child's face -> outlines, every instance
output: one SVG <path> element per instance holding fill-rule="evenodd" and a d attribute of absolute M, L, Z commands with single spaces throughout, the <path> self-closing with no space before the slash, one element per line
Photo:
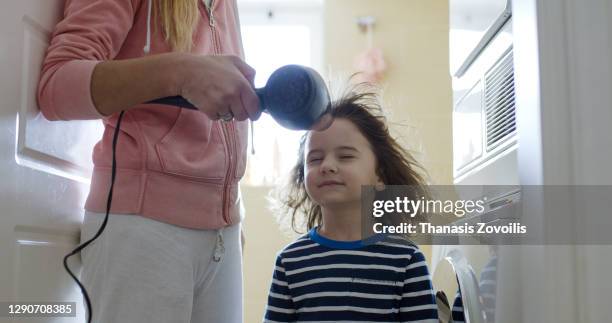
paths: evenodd
<path fill-rule="evenodd" d="M 310 131 L 305 144 L 305 166 L 304 164 L 306 190 L 311 199 L 323 207 L 347 206 L 353 203 L 360 203 L 362 185 L 374 185 L 382 183 L 376 173 L 376 158 L 367 140 L 353 123 L 345 119 L 335 119 L 329 128 L 323 131 Z"/>

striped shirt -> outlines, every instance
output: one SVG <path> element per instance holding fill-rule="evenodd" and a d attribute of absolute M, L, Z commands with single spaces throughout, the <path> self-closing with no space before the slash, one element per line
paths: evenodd
<path fill-rule="evenodd" d="M 263 322 L 438 322 L 436 300 L 425 259 L 418 247 L 404 239 L 379 235 L 366 240 L 346 242 L 332 240 L 319 236 L 315 228 L 282 250 L 277 257 L 265 315 Z"/>

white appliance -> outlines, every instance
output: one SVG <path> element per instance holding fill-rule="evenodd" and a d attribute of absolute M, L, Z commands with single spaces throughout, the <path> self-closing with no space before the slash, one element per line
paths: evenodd
<path fill-rule="evenodd" d="M 498 10 L 504 1 L 451 0 L 451 60 L 455 98 L 455 115 L 465 113 L 465 117 L 477 125 L 478 113 L 484 114 L 479 120 L 486 120 L 486 109 L 478 110 L 478 101 L 486 106 L 486 95 L 476 94 L 487 85 L 485 74 L 512 51 L 516 94 L 516 134 L 508 133 L 500 139 L 490 135 L 485 121 L 478 127 L 455 123 L 456 131 L 464 128 L 463 139 L 455 143 L 455 184 L 500 184 L 590 186 L 611 186 L 612 143 L 612 108 L 612 70 L 610 62 L 612 55 L 612 7 L 609 0 L 578 1 L 570 0 L 522 0 L 512 2 L 511 17 L 504 17 L 504 10 Z M 612 246 L 608 243 L 589 245 L 572 244 L 572 234 L 568 234 L 568 243 L 561 245 L 542 245 L 504 246 L 495 251 L 499 260 L 495 267 L 496 304 L 494 314 L 495 323 L 537 322 L 609 322 L 609 297 L 612 292 L 612 282 L 609 278 L 609 269 L 612 264 Z M 531 233 L 539 234 L 545 239 L 558 228 L 572 228 L 571 233 L 588 235 L 595 232 L 609 231 L 612 226 L 612 217 L 599 217 L 589 211 L 597 200 L 596 196 L 575 195 L 554 203 L 523 200 L 521 207 L 524 215 L 521 222 L 527 224 Z M 486 254 L 473 245 L 458 248 L 474 272 L 484 271 L 480 266 Z M 487 17 L 481 21 L 500 22 L 507 19 L 506 26 L 494 32 L 495 28 L 465 28 L 471 23 L 482 20 L 473 18 Z M 432 258 L 433 271 L 437 262 L 448 258 L 453 250 L 443 246 L 434 246 Z M 502 43 L 506 29 L 511 40 L 497 52 L 495 43 Z M 560 216 L 556 209 L 571 209 L 577 211 L 574 216 Z M 484 10 L 481 6 L 492 8 L 499 14 L 480 15 Z M 480 322 L 482 317 L 472 320 L 466 317 L 466 322 Z M 482 50 L 475 50 L 474 44 L 483 44 Z M 462 65 L 465 69 L 464 74 L 456 73 Z M 485 312 L 481 308 L 471 313 Z M 492 146 L 488 138 L 495 139 Z"/>
<path fill-rule="evenodd" d="M 487 199 L 485 215 L 471 218 L 467 217 L 456 222 L 494 222 L 504 221 L 520 203 L 519 178 L 517 159 L 517 136 L 513 50 L 512 9 L 510 0 L 450 0 L 450 62 L 453 91 L 453 164 L 454 182 L 460 194 L 464 194 L 460 187 L 470 185 L 483 186 L 480 190 L 468 189 L 464 191 L 476 196 L 464 196 L 468 199 Z M 462 294 L 447 295 L 457 311 L 462 311 L 466 322 L 495 322 L 496 278 L 497 256 L 497 248 L 484 245 L 438 245 L 432 247 L 432 267 L 434 286 L 450 277 L 436 277 L 440 271 L 436 271 L 436 264 L 452 263 Z M 464 281 L 462 277 L 473 277 Z"/>
<path fill-rule="evenodd" d="M 470 10 L 465 8 L 469 1 L 451 1 L 451 56 L 456 63 L 458 57 L 462 57 L 461 65 L 452 72 L 453 76 L 453 148 L 454 182 L 458 185 L 518 185 L 518 173 L 516 169 L 516 121 L 511 6 L 509 0 L 493 1 L 492 5 L 505 5 L 497 12 L 493 11 L 478 20 L 490 21 L 492 14 L 496 16 L 486 30 L 465 29 L 471 26 L 463 22 L 466 18 L 460 14 Z M 466 44 L 475 45 L 466 56 Z M 474 38 L 478 36 L 482 37 L 474 44 Z M 483 26 L 473 24 L 475 28 Z M 476 6 L 482 2 L 474 2 Z"/>

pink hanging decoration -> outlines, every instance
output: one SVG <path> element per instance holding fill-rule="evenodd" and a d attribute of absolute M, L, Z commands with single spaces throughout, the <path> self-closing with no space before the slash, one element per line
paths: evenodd
<path fill-rule="evenodd" d="M 365 33 L 366 37 L 366 43 L 367 49 L 355 58 L 354 65 L 359 74 L 357 76 L 357 81 L 364 82 L 376 83 L 382 80 L 386 67 L 386 63 L 384 59 L 382 49 L 373 47 L 373 29 L 376 19 L 372 16 L 362 16 L 357 19 L 357 23 L 361 31 Z"/>
<path fill-rule="evenodd" d="M 362 74 L 358 75 L 361 81 L 375 83 L 381 81 L 384 75 L 386 68 L 386 64 L 384 59 L 382 50 L 378 48 L 369 48 L 364 52 L 358 55 L 355 60 L 355 68 Z"/>

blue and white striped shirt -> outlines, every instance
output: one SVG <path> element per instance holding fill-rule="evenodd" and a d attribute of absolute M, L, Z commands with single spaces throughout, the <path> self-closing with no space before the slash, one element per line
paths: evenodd
<path fill-rule="evenodd" d="M 321 236 L 313 229 L 281 251 L 277 257 L 264 322 L 438 322 L 438 318 L 434 292 L 425 259 L 418 247 L 404 239 L 394 237 L 376 236 L 371 239 L 351 242 L 334 241 Z"/>

